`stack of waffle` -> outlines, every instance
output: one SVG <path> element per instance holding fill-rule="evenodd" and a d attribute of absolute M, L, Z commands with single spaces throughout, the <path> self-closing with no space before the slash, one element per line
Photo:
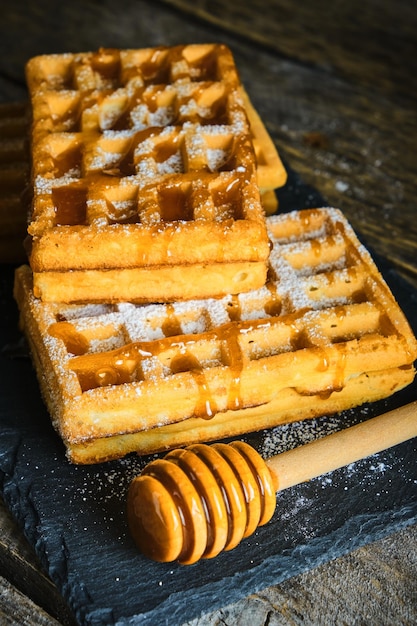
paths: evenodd
<path fill-rule="evenodd" d="M 285 173 L 270 138 L 240 85 L 229 50 L 216 45 L 39 57 L 28 64 L 28 82 L 32 97 L 33 212 L 28 231 L 32 238 L 31 264 L 16 271 L 15 293 L 43 395 L 71 462 L 96 463 L 134 452 L 151 453 L 181 445 L 239 435 L 246 432 L 337 411 L 387 396 L 413 381 L 417 344 L 403 315 L 372 260 L 339 210 L 321 209 L 264 217 L 261 196 L 270 204 L 271 191 L 285 181 Z"/>
<path fill-rule="evenodd" d="M 261 197 L 261 191 L 269 204 L 273 188 L 285 183 L 285 172 L 270 138 L 243 90 L 229 49 L 219 45 L 192 45 L 181 47 L 123 51 L 103 50 L 92 54 L 45 56 L 31 59 L 26 70 L 33 108 L 32 150 L 33 168 L 33 213 L 28 232 L 32 238 L 31 262 L 35 293 L 45 301 L 126 300 L 138 302 L 167 301 L 242 292 L 262 285 L 265 281 L 269 249 Z"/>

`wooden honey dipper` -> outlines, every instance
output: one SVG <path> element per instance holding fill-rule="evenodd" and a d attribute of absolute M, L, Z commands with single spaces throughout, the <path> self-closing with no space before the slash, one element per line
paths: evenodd
<path fill-rule="evenodd" d="M 239 441 L 228 444 L 198 444 L 169 452 L 164 458 L 153 461 L 131 482 L 128 493 L 128 520 L 131 533 L 137 545 L 145 556 L 159 562 L 178 561 L 182 564 L 193 564 L 201 558 L 212 558 L 224 550 L 231 550 L 244 538 L 250 536 L 258 526 L 266 524 L 275 512 L 276 492 L 306 481 L 374 454 L 417 436 L 417 401 L 400 408 L 272 457 L 265 461 L 250 445 Z"/>

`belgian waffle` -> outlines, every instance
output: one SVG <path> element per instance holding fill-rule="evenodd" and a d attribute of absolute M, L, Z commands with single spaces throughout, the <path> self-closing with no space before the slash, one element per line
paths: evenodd
<path fill-rule="evenodd" d="M 246 291 L 264 284 L 269 250 L 259 186 L 268 194 L 274 186 L 285 183 L 285 172 L 270 138 L 244 92 L 230 51 L 224 45 L 188 45 L 139 50 L 101 50 L 95 53 L 45 55 L 29 60 L 26 75 L 32 103 L 32 173 L 34 194 L 32 215 L 28 229 L 33 241 L 29 262 L 34 272 L 34 292 L 44 300 L 73 302 L 85 300 L 112 301 L 126 299 L 143 302 L 155 300 L 154 285 L 159 284 L 159 301 L 208 295 L 202 288 L 208 275 L 214 296 Z M 176 285 L 175 272 L 165 270 L 179 268 L 185 280 Z M 247 108 L 254 122 L 250 124 Z M 224 280 L 213 281 L 220 274 Z"/>
<path fill-rule="evenodd" d="M 69 305 L 42 302 L 33 295 L 30 269 L 24 265 L 16 274 L 15 294 L 21 313 L 21 324 L 28 338 L 42 391 L 55 426 L 66 445 L 69 458 L 76 463 L 98 462 L 131 452 L 148 453 L 198 441 L 222 438 L 287 422 L 325 414 L 388 396 L 413 381 L 417 346 L 406 319 L 370 257 L 341 213 L 335 209 L 317 209 L 273 216 L 266 219 L 272 247 L 267 285 L 248 293 L 216 299 L 143 306 L 126 303 L 99 305 Z"/>
<path fill-rule="evenodd" d="M 27 209 L 23 197 L 24 187 L 28 184 L 29 170 L 26 138 L 27 120 L 27 107 L 23 104 L 0 104 L 0 262 L 6 262 L 11 263 L 22 262 L 25 258 L 23 243 L 26 234 L 27 216 Z"/>

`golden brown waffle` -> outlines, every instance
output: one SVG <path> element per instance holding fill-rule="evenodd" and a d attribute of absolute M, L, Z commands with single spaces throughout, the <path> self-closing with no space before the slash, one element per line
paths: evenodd
<path fill-rule="evenodd" d="M 272 188 L 285 182 L 285 172 L 266 130 L 244 94 L 231 53 L 223 44 L 179 46 L 139 50 L 101 50 L 95 53 L 48 55 L 33 58 L 26 67 L 33 112 L 32 139 L 33 212 L 28 230 L 32 238 L 31 264 L 36 294 L 49 302 L 65 298 L 69 301 L 96 300 L 118 301 L 126 299 L 145 302 L 207 295 L 207 288 L 202 290 L 207 275 L 214 295 L 246 291 L 264 284 L 269 250 L 257 176 L 268 199 Z M 186 269 L 185 280 L 179 285 L 166 269 Z M 249 122 L 246 107 L 250 110 L 254 126 Z M 157 283 L 160 297 L 154 298 Z M 188 285 L 189 293 L 185 296 L 184 283 Z"/>
<path fill-rule="evenodd" d="M 70 460 L 84 464 L 121 456 L 132 451 L 147 453 L 202 440 L 217 439 L 347 408 L 387 396 L 413 381 L 417 346 L 407 322 L 367 251 L 362 247 L 342 214 L 332 208 L 273 216 L 267 220 L 272 247 L 268 283 L 261 289 L 237 296 L 171 304 L 140 306 L 129 303 L 110 305 L 67 305 L 43 302 L 33 297 L 30 268 L 23 266 L 16 274 L 15 294 L 21 313 L 21 322 L 29 341 L 42 391 L 55 426 L 66 444 Z"/>
<path fill-rule="evenodd" d="M 246 91 L 242 90 L 243 99 L 250 124 L 250 129 L 256 158 L 257 168 L 257 179 L 261 194 L 262 203 L 267 214 L 270 215 L 274 213 L 279 205 L 274 190 L 283 186 L 287 180 L 287 175 L 275 146 L 261 118 L 255 109 Z"/>
<path fill-rule="evenodd" d="M 27 215 L 27 206 L 23 198 L 23 193 L 29 177 L 29 170 L 27 148 L 27 107 L 23 104 L 16 103 L 14 104 L 0 104 L 0 262 L 5 263 L 23 262 L 25 258 L 23 243 L 26 235 Z"/>

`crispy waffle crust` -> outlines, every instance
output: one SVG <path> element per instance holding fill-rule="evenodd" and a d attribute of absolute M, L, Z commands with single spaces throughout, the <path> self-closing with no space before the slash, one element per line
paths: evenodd
<path fill-rule="evenodd" d="M 80 302 L 86 299 L 107 302 L 129 300 L 139 302 L 155 301 L 155 283 L 159 283 L 159 301 L 207 296 L 209 280 L 212 296 L 245 291 L 261 286 L 265 281 L 269 248 L 260 190 L 270 211 L 270 191 L 285 182 L 285 172 L 270 137 L 242 88 L 230 50 L 223 45 L 207 44 L 132 50 L 100 50 L 94 53 L 47 55 L 29 60 L 26 72 L 32 107 L 32 180 L 34 193 L 32 214 L 28 230 L 32 238 L 30 264 L 34 273 L 34 293 L 46 301 Z"/>
<path fill-rule="evenodd" d="M 334 209 L 303 210 L 266 219 L 272 247 L 266 286 L 245 294 L 179 303 L 142 306 L 129 303 L 98 305 L 69 305 L 42 302 L 33 296 L 31 272 L 25 265 L 16 273 L 15 294 L 21 313 L 21 323 L 29 341 L 42 391 L 54 424 L 65 443 L 70 460 L 77 463 L 92 463 L 122 456 L 129 452 L 150 453 L 198 441 L 229 437 L 290 421 L 322 415 L 388 396 L 413 381 L 417 344 L 404 316 L 372 260 L 340 212 Z"/>

